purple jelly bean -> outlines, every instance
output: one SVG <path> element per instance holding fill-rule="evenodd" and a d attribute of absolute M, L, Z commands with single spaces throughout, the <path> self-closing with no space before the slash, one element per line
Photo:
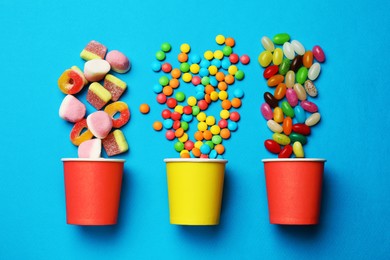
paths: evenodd
<path fill-rule="evenodd" d="M 318 111 L 318 109 L 317 105 L 312 102 L 305 100 L 303 101 L 301 101 L 300 105 L 304 110 L 309 112 L 314 113 Z"/>
<path fill-rule="evenodd" d="M 273 112 L 271 108 L 268 103 L 263 103 L 261 106 L 261 112 L 265 119 L 268 120 L 272 119 L 273 117 Z"/>
<path fill-rule="evenodd" d="M 293 107 L 295 107 L 298 103 L 298 97 L 296 93 L 293 88 L 288 88 L 286 92 L 286 97 L 289 104 Z"/>
<path fill-rule="evenodd" d="M 313 47 L 312 52 L 314 57 L 317 61 L 321 63 L 325 61 L 325 54 L 321 47 L 317 45 Z"/>

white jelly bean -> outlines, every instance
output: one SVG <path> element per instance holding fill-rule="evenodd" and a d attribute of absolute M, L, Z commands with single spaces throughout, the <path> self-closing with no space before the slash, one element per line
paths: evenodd
<path fill-rule="evenodd" d="M 269 50 L 267 51 L 273 52 L 275 48 L 274 45 L 274 44 L 271 39 L 266 36 L 264 36 L 261 38 L 261 42 L 265 50 Z"/>
<path fill-rule="evenodd" d="M 317 112 L 312 114 L 306 119 L 305 124 L 309 126 L 313 126 L 317 124 L 320 120 L 321 117 L 320 113 Z"/>
<path fill-rule="evenodd" d="M 292 46 L 295 52 L 299 55 L 304 55 L 305 51 L 305 49 L 303 45 L 298 41 L 297 40 L 293 40 L 291 43 Z"/>
<path fill-rule="evenodd" d="M 275 133 L 281 133 L 283 131 L 283 127 L 278 123 L 272 119 L 267 121 L 267 125 L 270 130 Z"/>
<path fill-rule="evenodd" d="M 295 83 L 297 84 L 294 84 L 293 88 L 295 91 L 299 100 L 301 101 L 306 100 L 307 97 L 306 92 L 304 88 L 300 83 Z"/>
<path fill-rule="evenodd" d="M 321 68 L 320 64 L 318 63 L 314 63 L 310 68 L 308 72 L 308 78 L 311 80 L 315 80 L 319 75 Z"/>
<path fill-rule="evenodd" d="M 294 50 L 291 44 L 292 43 L 286 42 L 283 45 L 283 51 L 286 57 L 290 60 L 294 59 L 295 55 Z"/>
<path fill-rule="evenodd" d="M 288 88 L 292 88 L 294 86 L 295 80 L 295 72 L 291 70 L 289 71 L 288 71 L 285 77 L 285 83 L 287 87 Z"/>

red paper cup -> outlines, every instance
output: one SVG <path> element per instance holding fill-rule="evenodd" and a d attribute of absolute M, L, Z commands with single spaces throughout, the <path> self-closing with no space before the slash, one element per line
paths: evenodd
<path fill-rule="evenodd" d="M 122 180 L 124 164 L 125 160 L 115 159 L 103 159 L 63 158 L 65 187 L 67 223 L 77 225 L 112 225 L 117 223 L 118 210 L 119 206 Z"/>
<path fill-rule="evenodd" d="M 309 225 L 318 224 L 319 220 L 322 185 L 325 159 L 295 158 L 289 159 L 267 159 L 263 160 L 264 164 L 269 213 L 270 223 L 273 224 L 299 225 Z"/>

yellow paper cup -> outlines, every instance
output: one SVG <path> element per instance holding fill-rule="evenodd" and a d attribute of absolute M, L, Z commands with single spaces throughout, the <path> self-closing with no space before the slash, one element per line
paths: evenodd
<path fill-rule="evenodd" d="M 225 166 L 228 160 L 218 159 L 177 158 L 179 159 L 165 159 L 167 172 L 168 195 L 170 214 L 170 223 L 180 225 L 218 225 L 219 223 L 222 198 L 224 180 Z"/>

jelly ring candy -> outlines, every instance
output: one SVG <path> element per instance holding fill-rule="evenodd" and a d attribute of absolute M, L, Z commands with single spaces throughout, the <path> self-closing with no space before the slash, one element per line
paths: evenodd
<path fill-rule="evenodd" d="M 92 139 L 93 135 L 91 131 L 88 129 L 86 119 L 84 119 L 80 121 L 76 123 L 75 123 L 71 131 L 70 135 L 70 139 L 71 141 L 74 145 L 78 146 L 84 141 Z M 82 132 L 85 128 L 87 130 L 82 133 Z"/>
<path fill-rule="evenodd" d="M 126 124 L 129 121 L 130 117 L 130 112 L 128 107 L 126 103 L 121 101 L 116 101 L 106 106 L 104 110 L 113 120 L 113 127 L 115 128 L 119 128 Z M 119 112 L 120 114 L 118 118 L 114 118 L 114 115 Z"/>
<path fill-rule="evenodd" d="M 75 94 L 81 91 L 84 86 L 87 82 L 83 74 L 80 69 L 79 69 L 75 66 L 74 66 L 70 69 L 68 69 L 62 73 L 58 80 L 58 85 L 61 91 L 65 94 Z"/>

